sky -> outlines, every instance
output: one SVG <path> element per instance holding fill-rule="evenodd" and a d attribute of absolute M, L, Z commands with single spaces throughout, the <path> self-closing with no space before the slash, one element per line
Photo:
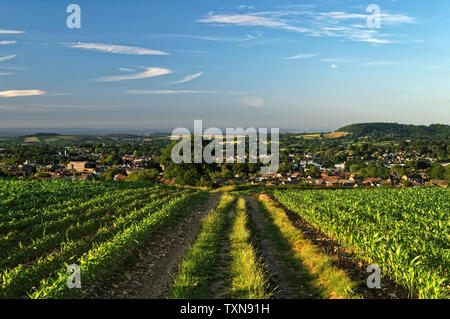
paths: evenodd
<path fill-rule="evenodd" d="M 446 0 L 423 1 L 419 0 L 271 1 L 163 0 L 74 0 L 70 1 L 42 0 L 2 0 L 0 4 L 0 128 L 84 128 L 161 129 L 193 126 L 194 120 L 203 120 L 204 127 L 258 127 L 307 130 L 316 129 L 334 130 L 344 125 L 362 122 L 395 122 L 411 124 L 450 123 L 450 2 Z M 67 7 L 72 3 L 80 6 L 80 28 L 69 28 Z"/>

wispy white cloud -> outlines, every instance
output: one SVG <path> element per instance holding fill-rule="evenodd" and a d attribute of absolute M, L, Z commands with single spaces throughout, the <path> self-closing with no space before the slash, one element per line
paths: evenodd
<path fill-rule="evenodd" d="M 45 95 L 46 93 L 45 91 L 39 90 L 9 90 L 5 91 L 0 91 L 0 97 L 6 98 L 17 97 L 34 96 Z"/>
<path fill-rule="evenodd" d="M 119 68 L 120 71 L 129 72 L 133 72 L 136 70 L 129 68 Z"/>
<path fill-rule="evenodd" d="M 177 81 L 171 83 L 173 84 L 179 84 L 188 82 L 200 77 L 201 75 L 202 77 L 203 72 L 198 72 L 198 73 L 190 75 L 187 76 L 183 78 L 184 79 Z"/>
<path fill-rule="evenodd" d="M 84 43 L 78 42 L 80 43 L 73 43 L 68 46 L 75 48 L 79 48 L 88 50 L 92 50 L 100 52 L 110 53 L 117 54 L 140 55 L 168 55 L 168 53 L 157 50 L 152 50 L 144 48 L 128 46 L 107 44 L 97 43 Z"/>
<path fill-rule="evenodd" d="M 12 73 L 5 72 L 1 72 L 0 75 L 1 76 L 12 75 Z"/>
<path fill-rule="evenodd" d="M 312 58 L 317 56 L 317 54 L 311 53 L 299 53 L 299 54 L 289 57 L 284 58 L 286 59 L 290 59 L 294 60 L 299 59 L 305 59 Z"/>
<path fill-rule="evenodd" d="M 393 34 L 388 34 L 382 33 L 380 29 L 369 28 L 365 22 L 370 15 L 365 13 L 331 12 L 315 12 L 309 9 L 307 10 L 297 9 L 299 10 L 292 10 L 265 12 L 234 13 L 228 14 L 216 14 L 211 12 L 203 18 L 198 20 L 198 22 L 211 24 L 217 26 L 224 26 L 228 25 L 254 27 L 263 27 L 283 30 L 295 32 L 303 34 L 307 36 L 340 38 L 352 41 L 369 43 L 375 45 L 382 45 L 400 42 L 393 39 Z M 381 23 L 382 27 L 404 24 L 411 24 L 416 22 L 415 18 L 406 15 L 383 12 L 381 15 Z"/>
<path fill-rule="evenodd" d="M 390 25 L 405 24 L 410 23 L 408 24 L 417 23 L 414 17 L 398 14 L 380 13 L 381 24 Z M 326 13 L 320 13 L 320 16 L 328 17 L 333 19 L 340 20 L 349 20 L 353 19 L 366 20 L 369 16 L 369 14 L 362 14 L 342 12 L 328 12 Z"/>
<path fill-rule="evenodd" d="M 129 80 L 145 79 L 148 78 L 156 77 L 172 73 L 172 70 L 164 68 L 154 67 L 150 67 L 145 69 L 145 71 L 138 73 L 131 74 L 125 75 L 113 76 L 103 77 L 96 79 L 96 81 L 105 82 L 111 82 Z"/>
<path fill-rule="evenodd" d="M 394 66 L 402 63 L 398 61 L 385 60 L 371 61 L 364 61 L 360 59 L 351 58 L 347 57 L 338 57 L 336 58 L 327 58 L 321 59 L 322 62 L 331 63 L 331 64 L 336 66 L 336 67 L 340 64 L 345 64 L 357 66 L 375 67 L 388 66 Z"/>
<path fill-rule="evenodd" d="M 22 34 L 26 32 L 23 31 L 13 30 L 1 29 L 0 30 L 0 34 Z"/>
<path fill-rule="evenodd" d="M 3 40 L 5 41 L 0 41 L 0 45 L 5 45 L 14 44 L 18 42 L 14 40 L 13 40 Z"/>
<path fill-rule="evenodd" d="M 244 105 L 254 107 L 260 107 L 264 106 L 265 102 L 263 98 L 257 97 L 243 97 L 239 102 Z"/>
<path fill-rule="evenodd" d="M 255 9 L 255 7 L 250 5 L 239 5 L 238 4 L 237 9 L 242 10 L 250 10 Z"/>
<path fill-rule="evenodd" d="M 248 26 L 261 27 L 265 27 L 288 30 L 303 33 L 310 31 L 309 29 L 292 25 L 287 23 L 282 20 L 278 18 L 272 13 L 268 13 L 263 12 L 263 13 L 232 14 L 215 15 L 211 13 L 205 18 L 198 20 L 199 22 L 206 23 L 210 23 L 226 25 Z"/>
<path fill-rule="evenodd" d="M 2 62 L 10 60 L 15 58 L 17 56 L 15 55 L 8 55 L 10 56 L 6 56 L 0 57 L 0 62 Z"/>

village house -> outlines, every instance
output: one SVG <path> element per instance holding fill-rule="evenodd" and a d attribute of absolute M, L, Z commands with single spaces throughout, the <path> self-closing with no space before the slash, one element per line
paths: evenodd
<path fill-rule="evenodd" d="M 81 162 L 76 161 L 72 161 L 67 165 L 67 169 L 71 171 L 74 171 L 78 173 L 87 172 L 93 173 L 96 168 L 96 164 L 90 163 L 86 161 L 79 161 Z"/>

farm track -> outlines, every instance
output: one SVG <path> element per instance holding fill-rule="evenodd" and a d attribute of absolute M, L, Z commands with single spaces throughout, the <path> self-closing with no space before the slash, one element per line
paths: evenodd
<path fill-rule="evenodd" d="M 211 193 L 207 202 L 201 206 L 193 208 L 191 213 L 181 218 L 177 223 L 166 228 L 163 232 L 159 232 L 150 238 L 147 246 L 138 252 L 138 260 L 134 265 L 130 265 L 130 269 L 123 274 L 116 274 L 110 277 L 109 282 L 100 282 L 95 286 L 85 290 L 82 298 L 109 299 L 153 299 L 166 298 L 169 292 L 178 264 L 188 251 L 191 245 L 195 239 L 203 218 L 217 206 L 220 198 L 218 194 Z"/>
<path fill-rule="evenodd" d="M 223 238 L 221 247 L 219 252 L 218 261 L 214 270 L 214 275 L 210 289 L 211 299 L 222 299 L 227 298 L 228 290 L 229 286 L 229 282 L 227 282 L 229 269 L 231 263 L 230 248 L 230 243 L 229 238 L 231 222 L 236 212 L 232 209 L 228 213 L 228 226 Z"/>
<path fill-rule="evenodd" d="M 408 298 L 408 294 L 406 290 L 388 278 L 382 277 L 382 289 L 369 289 L 365 283 L 369 274 L 366 271 L 368 264 L 367 262 L 357 259 L 353 252 L 345 249 L 335 241 L 326 236 L 318 229 L 307 222 L 298 214 L 289 210 L 271 195 L 271 199 L 281 208 L 285 211 L 292 224 L 302 232 L 306 238 L 328 255 L 333 257 L 334 264 L 345 271 L 353 281 L 360 283 L 357 288 L 356 292 L 360 294 L 366 299 L 395 299 L 399 298 L 403 299 Z"/>
<path fill-rule="evenodd" d="M 257 198 L 250 196 L 244 196 L 249 208 L 249 215 L 254 232 L 257 250 L 263 262 L 267 267 L 271 285 L 274 290 L 274 299 L 286 299 L 309 298 L 313 297 L 316 293 L 309 283 L 305 281 L 302 287 L 296 285 L 296 282 L 291 279 L 298 274 L 293 273 L 289 266 L 283 260 L 286 254 L 279 249 L 267 233 L 266 227 L 271 221 L 266 218 L 261 210 Z M 300 272 L 307 272 L 303 269 L 299 269 Z"/>

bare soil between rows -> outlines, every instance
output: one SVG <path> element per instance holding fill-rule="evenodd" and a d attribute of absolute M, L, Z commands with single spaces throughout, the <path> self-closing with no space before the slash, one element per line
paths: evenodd
<path fill-rule="evenodd" d="M 190 248 L 196 237 L 204 217 L 216 207 L 220 198 L 219 194 L 210 193 L 209 197 L 206 203 L 199 207 L 189 208 L 192 210 L 184 216 L 176 223 L 150 237 L 144 248 L 139 250 L 137 261 L 124 273 L 116 273 L 109 277 L 107 282 L 103 281 L 98 283 L 94 286 L 83 290 L 82 294 L 82 298 L 93 299 L 162 299 L 167 298 L 177 270 L 177 266 Z"/>

